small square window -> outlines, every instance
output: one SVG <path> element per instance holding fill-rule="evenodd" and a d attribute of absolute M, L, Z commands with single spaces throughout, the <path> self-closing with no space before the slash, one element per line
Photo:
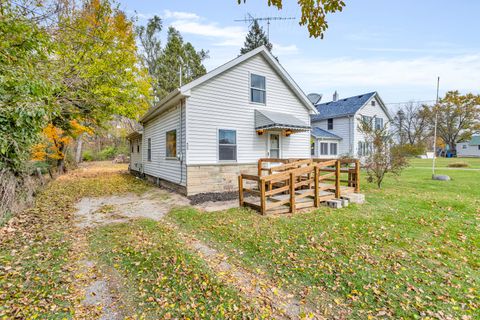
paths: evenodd
<path fill-rule="evenodd" d="M 264 76 L 257 75 L 255 74 L 251 74 L 250 85 L 250 101 L 252 102 L 264 104 L 266 103 L 266 80 Z"/>
<path fill-rule="evenodd" d="M 333 118 L 331 118 L 327 120 L 328 124 L 327 125 L 327 129 L 329 130 L 333 130 Z"/>
<path fill-rule="evenodd" d="M 376 104 L 375 100 L 372 100 L 371 103 L 372 106 L 375 106 Z"/>

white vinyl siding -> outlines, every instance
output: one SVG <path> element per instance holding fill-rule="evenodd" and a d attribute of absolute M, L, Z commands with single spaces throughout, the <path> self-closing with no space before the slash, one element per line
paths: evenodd
<path fill-rule="evenodd" d="M 328 130 L 328 120 L 326 119 L 322 120 L 312 123 L 312 127 L 318 127 L 324 130 L 326 130 L 342 138 L 342 140 L 333 140 L 338 143 L 338 147 L 337 152 L 339 156 L 348 156 L 353 148 L 350 143 L 353 143 L 353 117 L 340 117 L 334 119 L 334 126 L 332 130 Z"/>
<path fill-rule="evenodd" d="M 365 140 L 364 136 L 358 129 L 359 124 L 358 117 L 362 117 L 365 116 L 373 118 L 371 119 L 378 118 L 382 118 L 384 128 L 389 129 L 389 124 L 388 115 L 385 113 L 375 95 L 371 100 L 366 103 L 365 106 L 360 109 L 357 113 L 354 120 L 355 124 L 354 145 L 355 147 L 354 154 L 356 157 L 359 153 L 358 149 L 360 145 L 359 142 L 364 142 Z M 375 101 L 375 105 L 372 105 L 371 101 Z M 375 121 L 374 119 L 372 125 L 375 125 Z"/>
<path fill-rule="evenodd" d="M 181 107 L 181 103 L 172 107 L 153 119 L 144 124 L 144 139 L 151 138 L 151 161 L 146 161 L 144 172 L 149 175 L 163 179 L 181 185 L 186 185 L 186 163 L 181 161 L 184 157 L 186 145 L 185 140 L 185 106 Z M 167 157 L 166 148 L 166 133 L 176 129 L 176 149 L 177 151 L 176 158 L 171 158 Z M 147 159 L 147 147 L 143 156 Z"/>
<path fill-rule="evenodd" d="M 480 145 L 470 145 L 469 142 L 463 142 L 461 143 L 457 143 L 456 149 L 457 153 L 457 157 L 480 157 Z"/>
<path fill-rule="evenodd" d="M 218 130 L 226 128 L 237 130 L 237 163 L 254 163 L 260 158 L 267 156 L 267 142 L 268 134 L 258 135 L 255 130 L 254 110 L 273 110 L 277 112 L 289 113 L 308 124 L 310 123 L 309 112 L 305 106 L 261 55 L 257 55 L 221 74 L 192 89 L 187 102 L 187 139 L 188 143 L 187 164 L 212 164 L 219 163 L 218 156 Z M 310 158 L 310 132 L 293 133 L 288 137 L 281 137 L 282 158 Z M 250 77 L 251 73 L 265 76 L 267 86 L 265 106 L 250 102 Z"/>
<path fill-rule="evenodd" d="M 141 151 L 142 142 L 141 138 L 139 138 L 130 141 L 131 147 L 131 152 L 132 150 L 134 151 L 130 153 L 130 168 L 133 170 L 140 171 L 142 162 L 142 158 Z"/>

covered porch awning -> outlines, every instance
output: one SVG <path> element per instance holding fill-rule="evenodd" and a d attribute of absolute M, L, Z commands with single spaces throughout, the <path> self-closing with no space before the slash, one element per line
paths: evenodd
<path fill-rule="evenodd" d="M 282 130 L 288 135 L 292 133 L 304 131 L 309 131 L 311 127 L 308 123 L 301 120 L 290 114 L 270 111 L 263 111 L 255 110 L 255 130 L 260 134 L 264 132 L 270 130 Z"/>
<path fill-rule="evenodd" d="M 126 136 L 126 139 L 131 140 L 129 141 L 136 139 L 141 138 L 143 133 L 143 131 L 134 131 L 130 133 Z"/>

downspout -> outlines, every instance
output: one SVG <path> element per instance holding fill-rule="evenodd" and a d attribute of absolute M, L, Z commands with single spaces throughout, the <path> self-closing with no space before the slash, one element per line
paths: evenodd
<path fill-rule="evenodd" d="M 183 164 L 184 160 L 183 149 L 183 107 L 185 99 L 182 99 L 180 102 L 180 160 L 180 180 L 179 184 L 181 185 L 181 184 L 183 180 Z"/>

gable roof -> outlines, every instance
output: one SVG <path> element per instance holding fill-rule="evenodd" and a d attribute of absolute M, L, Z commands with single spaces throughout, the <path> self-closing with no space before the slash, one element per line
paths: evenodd
<path fill-rule="evenodd" d="M 179 98 L 188 97 L 191 89 L 217 76 L 254 56 L 261 54 L 269 64 L 279 75 L 282 79 L 298 98 L 311 114 L 316 114 L 317 110 L 313 105 L 305 94 L 287 72 L 265 46 L 261 46 L 226 63 L 216 68 L 202 76 L 188 83 L 173 91 L 163 99 L 155 106 L 150 109 L 145 115 L 141 117 L 140 122 L 144 122 L 153 117 L 165 109 L 166 105 L 170 106 L 173 100 L 174 101 L 178 102 Z"/>
<path fill-rule="evenodd" d="M 342 140 L 342 138 L 330 132 L 325 130 L 318 127 L 313 127 L 310 134 L 316 138 L 329 139 L 338 140 Z"/>
<path fill-rule="evenodd" d="M 312 116 L 312 121 L 324 120 L 324 119 L 340 117 L 353 115 L 369 101 L 377 92 L 371 92 L 365 94 L 359 95 L 325 103 L 315 105 L 318 112 L 318 114 Z"/>

